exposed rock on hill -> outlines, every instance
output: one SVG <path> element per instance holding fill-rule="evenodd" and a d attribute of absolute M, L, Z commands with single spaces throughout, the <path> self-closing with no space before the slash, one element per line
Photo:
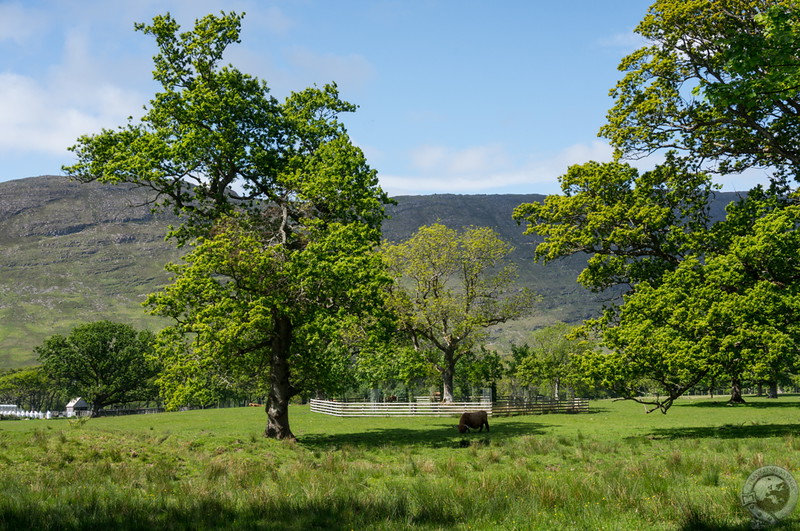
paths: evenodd
<path fill-rule="evenodd" d="M 163 267 L 167 262 L 179 259 L 180 253 L 171 242 L 163 240 L 169 225 L 179 221 L 170 213 L 152 214 L 147 204 L 150 197 L 145 190 L 125 185 L 80 184 L 58 176 L 43 176 L 0 183 L 0 367 L 13 367 L 35 362 L 32 349 L 53 333 L 65 333 L 76 324 L 104 318 L 128 322 L 136 326 L 157 329 L 164 322 L 146 314 L 141 306 L 147 294 L 168 283 L 169 278 Z M 390 219 L 384 223 L 384 237 L 392 242 L 407 239 L 418 227 L 438 221 L 455 228 L 472 225 L 492 227 L 516 247 L 511 258 L 519 264 L 520 281 L 543 296 L 542 309 L 532 318 L 497 329 L 498 341 L 524 341 L 527 331 L 538 325 L 556 320 L 576 322 L 597 314 L 601 306 L 601 300 L 578 285 L 575 280 L 587 257 L 578 256 L 543 266 L 532 262 L 534 239 L 522 234 L 524 228 L 511 219 L 512 210 L 521 203 L 543 200 L 542 195 L 432 195 L 397 197 L 398 205 L 389 207 Z"/>

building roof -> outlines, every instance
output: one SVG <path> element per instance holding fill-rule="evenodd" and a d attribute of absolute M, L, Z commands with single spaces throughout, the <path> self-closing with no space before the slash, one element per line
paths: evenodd
<path fill-rule="evenodd" d="M 80 397 L 78 397 L 73 399 L 68 403 L 66 407 L 69 408 L 89 408 L 89 404 L 84 400 Z"/>

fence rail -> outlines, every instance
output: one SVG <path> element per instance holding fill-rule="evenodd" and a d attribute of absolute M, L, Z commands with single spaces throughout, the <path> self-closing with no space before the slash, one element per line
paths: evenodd
<path fill-rule="evenodd" d="M 401 416 L 431 416 L 438 417 L 459 415 L 466 411 L 486 411 L 491 417 L 492 411 L 492 403 L 488 401 L 472 402 L 453 402 L 449 403 L 437 402 L 345 402 L 311 399 L 310 404 L 311 411 L 341 417 L 378 417 Z"/>
<path fill-rule="evenodd" d="M 588 413 L 589 407 L 587 399 L 536 402 L 518 401 L 498 401 L 493 403 L 487 400 L 468 402 L 453 402 L 449 403 L 437 402 L 346 402 L 311 399 L 310 404 L 310 411 L 340 417 L 373 417 L 456 416 L 466 411 L 486 411 L 489 416 L 505 416 L 553 413 Z"/>
<path fill-rule="evenodd" d="M 588 413 L 589 409 L 588 399 L 571 399 L 573 400 L 549 401 L 533 401 L 535 402 L 508 400 L 498 401 L 493 404 L 493 412 L 494 416 L 504 416 L 525 415 L 555 413 Z"/>

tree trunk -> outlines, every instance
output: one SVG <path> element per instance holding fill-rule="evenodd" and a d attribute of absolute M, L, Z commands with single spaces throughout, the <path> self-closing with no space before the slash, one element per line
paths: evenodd
<path fill-rule="evenodd" d="M 555 401 L 559 401 L 559 387 L 560 379 L 555 377 L 553 391 L 554 399 Z"/>
<path fill-rule="evenodd" d="M 291 396 L 291 389 L 289 377 L 289 358 L 292 335 L 292 326 L 289 318 L 282 316 L 275 316 L 274 321 L 275 329 L 271 347 L 270 380 L 270 388 L 266 408 L 268 420 L 265 432 L 265 436 L 269 438 L 296 440 L 290 429 L 288 412 L 289 400 Z"/>
<path fill-rule="evenodd" d="M 731 397 L 728 402 L 730 404 L 740 404 L 745 403 L 741 393 L 741 381 L 735 377 L 731 379 Z"/>
<path fill-rule="evenodd" d="M 90 404 L 90 417 L 95 418 L 99 416 L 99 412 L 106 403 L 107 398 L 103 397 L 95 397 Z"/>
<path fill-rule="evenodd" d="M 767 398 L 776 399 L 777 399 L 778 391 L 778 386 L 776 381 L 774 382 L 769 382 L 768 390 L 767 394 Z"/>
<path fill-rule="evenodd" d="M 453 393 L 453 387 L 454 371 L 453 367 L 447 366 L 442 372 L 443 385 L 442 402 L 454 402 Z"/>
<path fill-rule="evenodd" d="M 762 382 L 758 382 L 757 385 L 757 395 L 758 397 L 762 397 L 763 395 L 763 386 Z"/>

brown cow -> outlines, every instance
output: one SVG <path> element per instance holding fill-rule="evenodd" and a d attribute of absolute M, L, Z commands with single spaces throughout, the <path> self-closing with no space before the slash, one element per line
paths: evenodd
<path fill-rule="evenodd" d="M 489 430 L 488 418 L 486 411 L 477 411 L 475 412 L 465 412 L 461 415 L 459 423 L 457 427 L 460 433 L 468 433 L 470 428 L 475 429 L 482 432 L 485 425 L 487 433 Z"/>

